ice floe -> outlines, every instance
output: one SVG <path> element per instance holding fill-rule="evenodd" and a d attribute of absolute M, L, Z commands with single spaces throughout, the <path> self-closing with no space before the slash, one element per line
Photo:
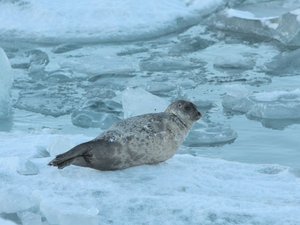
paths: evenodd
<path fill-rule="evenodd" d="M 207 15 L 225 3 L 220 0 L 191 1 L 187 2 L 183 0 L 169 0 L 159 1 L 159 0 L 141 3 L 137 0 L 128 0 L 124 1 L 120 0 L 112 2 L 107 0 L 103 1 L 90 0 L 83 2 L 75 2 L 68 0 L 63 2 L 56 0 L 49 2 L 45 0 L 38 1 L 34 0 L 26 1 L 7 1 L 1 2 L 0 13 L 0 21 L 2 21 L 0 28 L 0 39 L 6 39 L 29 40 L 39 42 L 59 42 L 64 40 L 81 42 L 118 41 L 124 41 L 140 39 L 146 39 L 170 33 L 194 24 L 203 16 Z"/>
<path fill-rule="evenodd" d="M 229 110 L 234 112 L 245 113 L 248 118 L 257 120 L 261 121 L 264 126 L 273 128 L 282 129 L 291 124 L 299 123 L 300 117 L 300 90 L 298 89 L 287 91 L 275 91 L 263 92 L 247 94 L 239 94 L 240 92 L 235 93 L 231 91 L 224 96 L 222 104 L 225 109 Z"/>
<path fill-rule="evenodd" d="M 30 175 L 18 173 L 18 157 L 6 157 L 0 153 L 0 174 L 1 178 L 0 197 L 0 215 L 6 218 L 9 215 L 15 215 L 9 220 L 18 221 L 28 221 L 32 220 L 32 224 L 38 223 L 67 225 L 76 224 L 139 224 L 143 222 L 153 224 L 232 224 L 227 221 L 237 221 L 237 224 L 256 224 L 263 225 L 269 222 L 276 225 L 289 224 L 296 224 L 300 222 L 300 218 L 298 214 L 299 204 L 300 183 L 299 178 L 290 173 L 289 168 L 277 165 L 251 165 L 225 161 L 218 159 L 211 159 L 186 155 L 177 155 L 166 162 L 155 165 L 146 165 L 119 171 L 104 172 L 73 166 L 60 170 L 47 166 L 47 162 L 52 158 L 31 158 L 32 163 L 39 169 L 39 173 Z M 24 133 L 16 133 L 13 135 L 4 137 L 12 143 L 21 138 L 25 141 L 32 138 Z M 15 143 L 15 148 L 21 149 L 24 143 Z M 78 141 L 74 136 L 70 139 L 73 146 Z M 42 147 L 46 148 L 52 142 L 47 140 Z M 30 149 L 34 149 L 33 141 L 28 141 Z M 48 140 L 53 139 L 49 133 Z M 68 137 L 61 135 L 61 139 Z"/>
<path fill-rule="evenodd" d="M 11 94 L 11 90 L 14 78 L 14 75 L 9 61 L 6 54 L 2 48 L 0 46 L 0 124 L 0 130 L 2 129 L 6 129 L 5 127 L 9 128 L 9 121 L 12 116 L 12 111 Z"/>

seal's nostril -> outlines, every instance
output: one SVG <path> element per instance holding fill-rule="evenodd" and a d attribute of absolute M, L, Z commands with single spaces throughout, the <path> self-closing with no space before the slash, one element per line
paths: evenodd
<path fill-rule="evenodd" d="M 198 116 L 202 116 L 200 112 L 198 112 Z"/>

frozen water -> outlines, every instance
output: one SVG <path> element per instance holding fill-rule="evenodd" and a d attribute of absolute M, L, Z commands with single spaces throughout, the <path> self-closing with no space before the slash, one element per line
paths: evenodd
<path fill-rule="evenodd" d="M 282 53 L 274 57 L 271 62 L 267 63 L 266 65 L 266 69 L 269 74 L 274 75 L 282 76 L 291 75 L 298 75 L 300 74 L 299 69 L 300 71 L 300 50 L 298 49 L 296 50 Z"/>
<path fill-rule="evenodd" d="M 41 213 L 45 216 L 47 220 L 50 224 L 71 225 L 79 225 L 86 224 L 95 225 L 99 224 L 99 217 L 98 215 L 99 211 L 96 207 L 90 208 L 84 207 L 82 203 L 78 204 L 74 198 L 73 202 L 70 198 L 64 198 L 57 196 L 57 198 L 50 199 L 46 199 L 41 201 L 40 206 Z"/>
<path fill-rule="evenodd" d="M 287 126 L 294 123 L 299 123 L 300 119 L 300 90 L 298 89 L 288 91 L 278 91 L 268 92 L 254 93 L 248 96 L 237 95 L 239 94 L 234 95 L 228 94 L 224 96 L 223 101 L 223 105 L 226 110 L 230 110 L 236 112 L 246 113 L 247 117 L 254 119 L 260 120 L 265 126 L 280 129 L 282 129 Z"/>
<path fill-rule="evenodd" d="M 28 212 L 24 211 L 26 212 L 22 212 L 18 213 L 18 217 L 19 217 L 22 223 L 22 225 L 39 225 L 43 224 L 42 221 L 41 215 L 36 213 Z"/>
<path fill-rule="evenodd" d="M 104 101 L 101 99 L 92 99 L 94 100 L 89 100 L 86 102 L 84 104 L 80 109 L 73 111 L 72 116 L 71 114 L 72 119 L 72 123 L 77 126 L 84 127 L 100 127 L 104 129 L 105 129 L 109 128 L 112 124 L 120 120 L 123 116 L 122 110 L 122 106 L 121 104 L 117 102 L 112 100 Z"/>
<path fill-rule="evenodd" d="M 9 1 L 1 2 L 0 13 L 0 20 L 4 22 L 0 26 L 1 33 L 0 34 L 1 39 L 8 39 L 27 40 L 39 42 L 57 42 L 66 40 L 71 41 L 90 42 L 127 40 L 146 39 L 163 35 L 182 29 L 196 23 L 197 19 L 212 12 L 219 6 L 224 4 L 222 0 L 190 1 L 188 5 L 184 0 L 166 0 L 162 1 L 158 0 L 140 4 L 138 0 L 101 1 L 89 0 L 83 3 L 75 3 L 69 0 L 65 1 L 62 5 L 61 1 L 55 0 L 50 3 L 44 0 L 40 1 L 31 0 L 23 2 L 19 2 Z"/>
<path fill-rule="evenodd" d="M 271 2 L 266 2 L 250 4 L 235 9 L 229 8 L 221 12 L 212 20 L 212 24 L 221 29 L 228 30 L 245 34 L 249 37 L 250 35 L 254 41 L 258 37 L 262 38 L 266 37 L 280 41 L 282 44 L 293 47 L 294 46 L 300 46 L 299 31 L 300 31 L 299 10 L 294 9 L 300 7 L 299 2 L 295 1 L 288 4 L 278 3 L 281 1 L 269 1 Z M 260 8 L 264 8 L 265 12 L 262 16 Z M 280 10 L 277 9 L 281 6 Z"/>
<path fill-rule="evenodd" d="M 17 172 L 22 175 L 37 175 L 39 172 L 38 167 L 33 163 L 29 160 L 24 159 L 20 159 L 18 169 L 17 167 Z"/>
<path fill-rule="evenodd" d="M 40 50 L 37 49 L 29 51 L 28 50 L 27 54 L 29 57 L 29 66 L 28 71 L 30 76 L 34 79 L 39 79 L 43 78 L 46 74 L 45 72 L 45 68 L 48 64 L 49 62 L 49 58 L 47 54 Z"/>
<path fill-rule="evenodd" d="M 185 146 L 193 147 L 206 146 L 211 146 L 222 145 L 228 143 L 232 143 L 237 137 L 237 133 L 228 126 L 226 126 L 219 124 L 202 124 L 196 123 L 198 124 L 195 124 L 192 130 L 186 139 L 184 143 Z"/>
<path fill-rule="evenodd" d="M 3 49 L 1 47 L 0 49 L 0 121 L 8 119 L 11 115 L 11 102 L 10 97 L 11 89 L 14 77 L 13 78 L 13 73 L 11 68 L 10 63 Z"/>
<path fill-rule="evenodd" d="M 126 118 L 143 114 L 148 113 L 152 113 L 163 112 L 168 107 L 169 103 L 169 102 L 164 99 L 154 95 L 146 91 L 141 88 L 127 88 L 122 94 L 122 102 L 124 114 L 124 118 Z"/>
<path fill-rule="evenodd" d="M 299 129 L 300 124 L 299 57 L 299 2 L 293 0 L 247 1 L 225 0 L 180 0 L 141 2 L 134 0 L 101 1 L 89 0 L 84 2 L 33 0 L 0 0 L 0 44 L 6 53 L 1 52 L 0 64 L 4 62 L 10 70 L 7 58 L 12 66 L 14 78 L 12 88 L 0 82 L 1 90 L 11 91 L 11 98 L 4 98 L 12 103 L 13 117 L 7 132 L 0 132 L 0 224 L 11 223 L 27 225 L 116 224 L 234 225 L 299 225 L 300 174 Z M 171 101 L 181 98 L 193 101 L 203 115 L 173 158 L 157 165 L 146 165 L 119 171 L 104 172 L 71 166 L 59 171 L 46 165 L 56 155 L 64 152 L 76 145 L 94 138 L 117 120 L 141 114 L 164 111 Z M 1 129 L 8 120 L 4 119 L 0 123 Z"/>
<path fill-rule="evenodd" d="M 15 225 L 17 224 L 13 222 L 8 220 L 2 219 L 0 216 L 0 221 L 1 225 Z"/>
<path fill-rule="evenodd" d="M 166 224 L 232 224 L 227 221 L 237 221 L 241 224 L 255 224 L 263 225 L 269 223 L 277 225 L 286 224 L 296 224 L 300 222 L 300 218 L 297 212 L 299 205 L 300 182 L 298 178 L 289 172 L 288 168 L 283 166 L 261 165 L 250 165 L 187 155 L 177 155 L 164 163 L 156 165 L 147 165 L 114 172 L 101 172 L 90 169 L 71 166 L 61 171 L 46 166 L 49 158 L 34 159 L 34 163 L 38 166 L 40 173 L 35 176 L 23 176 L 11 170 L 9 165 L 0 167 L 0 174 L 6 174 L 5 179 L 0 179 L 3 184 L 1 191 L 1 202 L 8 202 L 1 205 L 1 212 L 16 213 L 22 222 L 26 216 L 34 216 L 33 221 L 39 220 L 39 216 L 43 216 L 49 224 L 58 224 L 65 225 L 86 223 L 91 224 L 140 224 L 142 217 L 144 222 Z M 23 139 L 32 138 L 22 132 Z M 73 144 L 78 141 L 74 138 L 70 140 Z M 9 189 L 23 183 L 17 188 Z M 6 159 L 1 156 L 2 162 Z M 34 144 L 30 144 L 31 149 Z M 15 136 L 10 139 L 18 138 Z"/>

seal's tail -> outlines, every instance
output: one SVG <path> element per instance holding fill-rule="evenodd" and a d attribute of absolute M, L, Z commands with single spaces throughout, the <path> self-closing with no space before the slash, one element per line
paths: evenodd
<path fill-rule="evenodd" d="M 76 146 L 70 150 L 62 154 L 57 155 L 53 160 L 48 163 L 48 165 L 58 167 L 58 169 L 62 169 L 67 166 L 71 165 L 75 160 L 79 158 L 83 158 L 87 163 L 89 155 L 90 154 L 88 154 L 92 146 L 91 147 L 91 142 L 87 142 Z"/>

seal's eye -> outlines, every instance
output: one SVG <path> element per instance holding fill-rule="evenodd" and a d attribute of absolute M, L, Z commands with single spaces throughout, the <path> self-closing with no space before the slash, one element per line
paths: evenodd
<path fill-rule="evenodd" d="M 180 103 L 178 103 L 178 107 L 181 108 L 182 108 L 182 104 Z"/>
<path fill-rule="evenodd" d="M 191 106 L 185 106 L 184 109 L 186 111 L 190 111 L 191 110 Z"/>

